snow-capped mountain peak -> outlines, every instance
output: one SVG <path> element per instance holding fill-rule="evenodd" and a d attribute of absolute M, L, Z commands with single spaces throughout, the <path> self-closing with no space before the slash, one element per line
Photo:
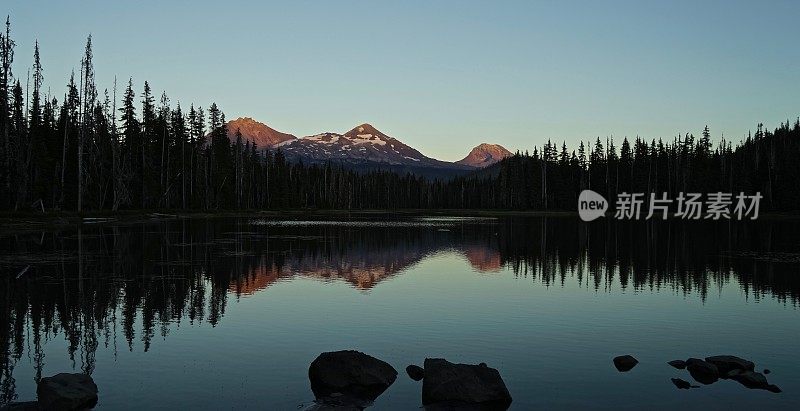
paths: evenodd
<path fill-rule="evenodd" d="M 442 168 L 464 168 L 462 166 L 429 158 L 413 148 L 392 137 L 387 135 L 368 123 L 364 123 L 343 134 L 333 133 L 324 133 L 283 142 L 275 146 L 283 151 L 287 158 L 302 160 L 308 162 L 319 162 L 334 161 L 358 165 L 364 164 Z"/>
<path fill-rule="evenodd" d="M 297 138 L 289 134 L 278 132 L 261 123 L 249 118 L 241 118 L 228 123 L 229 136 L 233 142 L 236 130 L 240 131 L 244 139 L 257 142 L 260 149 L 281 150 L 285 157 L 291 161 L 320 164 L 330 162 L 353 166 L 360 169 L 389 169 L 401 172 L 416 172 L 420 170 L 439 170 L 445 172 L 463 172 L 473 168 L 469 165 L 441 161 L 428 157 L 397 139 L 389 136 L 368 123 L 361 124 L 344 133 L 326 132 L 305 137 Z"/>
<path fill-rule="evenodd" d="M 370 124 L 368 123 L 364 123 L 352 129 L 344 134 L 346 136 L 352 138 L 357 138 L 363 140 L 369 140 L 373 141 L 378 140 L 384 141 L 393 140 L 393 139 L 380 131 Z"/>

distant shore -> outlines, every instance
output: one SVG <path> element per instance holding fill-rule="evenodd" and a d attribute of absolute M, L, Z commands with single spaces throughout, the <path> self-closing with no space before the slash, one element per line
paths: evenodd
<path fill-rule="evenodd" d="M 156 219 L 182 218 L 187 219 L 261 217 L 274 218 L 293 218 L 302 216 L 317 217 L 365 217 L 385 215 L 392 215 L 409 217 L 418 216 L 498 217 L 577 217 L 578 213 L 574 211 L 510 210 L 441 209 L 379 209 L 357 210 L 315 209 L 294 209 L 290 210 L 220 210 L 212 211 L 190 210 L 123 210 L 114 212 L 106 210 L 79 213 L 72 211 L 49 211 L 44 213 L 30 212 L 0 212 L 0 228 L 32 226 L 69 225 L 81 222 L 106 222 L 110 221 L 129 222 Z M 760 214 L 758 219 L 800 219 L 800 211 L 792 212 L 784 211 L 782 212 L 769 212 Z"/>
<path fill-rule="evenodd" d="M 107 220 L 130 222 L 153 219 L 183 218 L 187 219 L 256 217 L 279 218 L 283 217 L 290 218 L 303 216 L 316 217 L 363 217 L 387 215 L 410 216 L 453 216 L 476 217 L 529 216 L 577 217 L 577 212 L 567 211 L 499 210 L 441 209 L 401 209 L 397 210 L 383 209 L 357 210 L 315 209 L 295 209 L 291 210 L 222 210 L 212 211 L 190 210 L 123 210 L 114 212 L 106 210 L 79 213 L 72 211 L 54 211 L 42 213 L 30 212 L 0 212 L 0 227 L 4 227 L 24 225 L 67 225 L 94 220 L 102 221 Z"/>

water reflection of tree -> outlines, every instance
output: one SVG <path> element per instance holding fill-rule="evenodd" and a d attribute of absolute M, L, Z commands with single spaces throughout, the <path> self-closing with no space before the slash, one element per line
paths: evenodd
<path fill-rule="evenodd" d="M 586 224 L 569 218 L 527 220 L 525 224 L 506 223 L 500 226 L 499 249 L 503 264 L 509 266 L 517 275 L 530 277 L 548 285 L 564 284 L 570 276 L 580 284 L 598 290 L 607 290 L 616 285 L 622 288 L 647 289 L 669 288 L 685 294 L 694 293 L 705 299 L 710 289 L 720 289 L 730 282 L 738 285 L 747 296 L 757 299 L 767 294 L 796 306 L 800 297 L 800 281 L 796 275 L 800 260 L 800 254 L 796 250 L 797 223 L 792 221 L 762 221 L 758 223 L 666 222 L 618 222 Z"/>
<path fill-rule="evenodd" d="M 149 350 L 155 335 L 166 338 L 173 326 L 184 321 L 217 325 L 224 317 L 228 298 L 254 293 L 286 277 L 301 276 L 346 282 L 363 291 L 404 271 L 433 253 L 450 250 L 463 253 L 478 271 L 494 272 L 501 266 L 547 286 L 560 286 L 573 282 L 594 290 L 631 289 L 668 289 L 705 298 L 709 292 L 730 284 L 740 287 L 750 299 L 768 295 L 795 306 L 800 298 L 800 280 L 795 276 L 800 259 L 794 252 L 797 222 L 763 220 L 756 224 L 734 223 L 716 224 L 696 222 L 584 223 L 568 218 L 509 218 L 489 224 L 457 223 L 446 227 L 412 226 L 379 226 L 355 227 L 322 225 L 307 227 L 253 226 L 244 221 L 209 220 L 205 221 L 178 220 L 165 223 L 118 225 L 85 225 L 79 229 L 54 232 L 30 232 L 0 237 L 2 284 L 0 299 L 0 403 L 14 400 L 16 388 L 13 370 L 27 351 L 38 381 L 46 362 L 43 347 L 48 341 L 62 338 L 75 368 L 91 374 L 95 366 L 95 353 L 100 346 L 117 354 L 119 335 L 128 349 Z M 18 266 L 32 265 L 30 270 L 17 279 Z"/>

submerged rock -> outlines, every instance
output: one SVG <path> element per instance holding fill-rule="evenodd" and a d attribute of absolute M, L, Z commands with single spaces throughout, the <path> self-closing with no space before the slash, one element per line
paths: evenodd
<path fill-rule="evenodd" d="M 772 372 L 768 369 L 765 369 L 762 371 L 764 375 L 769 374 Z"/>
<path fill-rule="evenodd" d="M 419 381 L 423 379 L 425 375 L 425 370 L 421 367 L 412 364 L 406 367 L 406 371 L 408 375 L 411 379 L 415 381 Z"/>
<path fill-rule="evenodd" d="M 318 399 L 310 406 L 304 409 L 304 411 L 361 411 L 371 406 L 374 402 L 364 399 L 356 398 L 343 395 L 335 394 L 331 396 Z"/>
<path fill-rule="evenodd" d="M 769 384 L 766 377 L 760 373 L 752 371 L 745 371 L 734 375 L 730 378 L 748 388 L 753 389 L 762 389 L 777 393 L 781 392 L 780 388 L 773 384 Z"/>
<path fill-rule="evenodd" d="M 755 367 L 754 363 L 745 359 L 736 356 L 728 355 L 721 355 L 717 356 L 706 357 L 704 361 L 715 365 L 722 376 L 727 375 L 731 370 L 749 371 L 753 371 Z"/>
<path fill-rule="evenodd" d="M 672 383 L 678 388 L 681 389 L 688 389 L 692 388 L 692 386 L 689 382 L 679 378 L 671 378 Z"/>
<path fill-rule="evenodd" d="M 727 372 L 724 376 L 724 378 L 726 378 L 730 379 L 739 374 L 743 373 L 744 371 L 738 369 L 734 369 Z"/>
<path fill-rule="evenodd" d="M 334 404 L 364 406 L 374 400 L 388 388 L 395 380 L 397 376 L 397 372 L 390 364 L 358 351 L 346 350 L 348 351 L 327 352 L 320 354 L 311 364 L 308 372 L 312 390 L 316 398 L 325 404 Z"/>
<path fill-rule="evenodd" d="M 630 355 L 624 355 L 613 358 L 613 362 L 617 370 L 621 372 L 626 372 L 630 370 L 635 367 L 638 363 L 637 359 Z"/>
<path fill-rule="evenodd" d="M 763 388 L 769 385 L 766 377 L 762 374 L 757 372 L 750 371 L 746 371 L 735 374 L 730 377 L 736 381 L 749 388 Z"/>
<path fill-rule="evenodd" d="M 88 375 L 80 373 L 61 373 L 54 376 L 42 378 L 39 382 L 37 388 L 37 392 L 39 407 L 46 410 L 80 410 L 94 407 L 98 399 L 98 389 L 92 378 Z"/>
<path fill-rule="evenodd" d="M 671 360 L 673 361 L 669 361 L 668 364 L 677 369 L 685 369 L 686 367 L 686 362 L 682 360 Z"/>
<path fill-rule="evenodd" d="M 686 361 L 686 368 L 695 380 L 705 385 L 712 384 L 718 380 L 719 376 L 719 371 L 715 365 L 700 359 L 695 358 L 691 358 Z"/>
<path fill-rule="evenodd" d="M 0 406 L 0 411 L 37 411 L 41 410 L 38 402 L 34 401 L 28 402 L 15 402 L 9 403 L 3 406 Z"/>
<path fill-rule="evenodd" d="M 482 363 L 478 365 L 466 364 L 455 364 L 443 359 L 433 359 L 427 358 L 424 364 L 425 376 L 423 380 L 422 402 L 426 409 L 451 409 L 476 408 L 505 409 L 510 406 L 512 399 L 498 371 Z"/>

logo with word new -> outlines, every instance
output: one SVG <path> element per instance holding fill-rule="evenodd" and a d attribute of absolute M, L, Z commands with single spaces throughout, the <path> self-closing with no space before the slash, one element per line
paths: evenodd
<path fill-rule="evenodd" d="M 584 221 L 588 222 L 604 216 L 609 206 L 607 200 L 601 195 L 591 190 L 582 190 L 579 196 L 578 207 L 579 216 Z"/>
<path fill-rule="evenodd" d="M 670 216 L 670 210 L 674 210 L 672 216 L 677 219 L 692 220 L 707 219 L 711 220 L 732 219 L 740 220 L 747 219 L 754 220 L 758 218 L 760 207 L 760 201 L 763 197 L 760 192 L 748 195 L 744 191 L 737 194 L 732 193 L 716 192 L 706 194 L 705 199 L 701 193 L 688 193 L 680 192 L 675 199 L 669 198 L 668 193 L 663 192 L 658 195 L 654 193 L 634 193 L 622 192 L 617 195 L 613 218 L 619 220 L 640 220 L 642 217 L 646 220 L 658 218 L 665 220 Z M 578 205 L 579 216 L 582 220 L 588 222 L 604 216 L 609 207 L 608 201 L 601 195 L 591 190 L 584 190 L 579 194 Z"/>

